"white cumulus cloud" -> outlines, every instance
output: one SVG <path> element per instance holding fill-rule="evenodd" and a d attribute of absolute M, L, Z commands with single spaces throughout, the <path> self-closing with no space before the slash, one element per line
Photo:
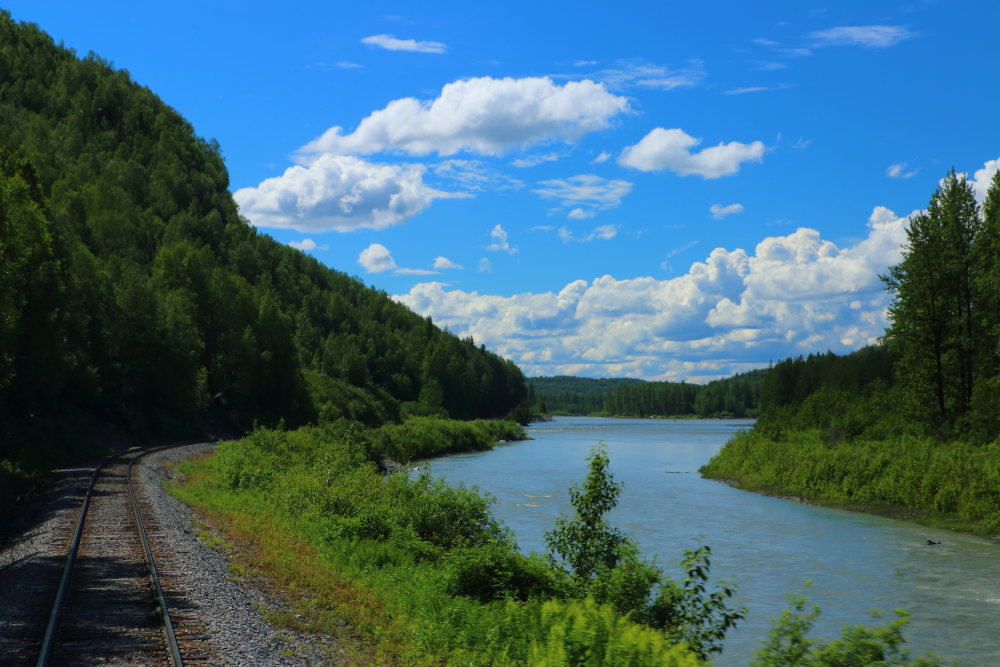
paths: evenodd
<path fill-rule="evenodd" d="M 435 260 L 433 268 L 437 270 L 454 269 L 463 269 L 463 266 L 452 262 L 444 256 L 437 256 Z"/>
<path fill-rule="evenodd" d="M 612 157 L 611 153 L 607 151 L 601 151 L 601 153 L 591 161 L 591 164 L 600 164 L 606 161 Z"/>
<path fill-rule="evenodd" d="M 486 258 L 482 258 L 478 264 L 478 272 L 492 273 L 492 266 L 490 261 Z"/>
<path fill-rule="evenodd" d="M 350 231 L 363 228 L 380 229 L 401 223 L 427 209 L 434 199 L 462 197 L 467 195 L 445 192 L 428 187 L 422 180 L 426 169 L 421 165 L 395 165 L 371 163 L 353 156 L 323 155 L 308 167 L 295 165 L 287 169 L 283 175 L 267 179 L 255 187 L 242 188 L 233 193 L 241 211 L 255 226 L 294 229 L 301 232 Z"/>
<path fill-rule="evenodd" d="M 512 255 L 517 252 L 518 248 L 509 245 L 507 232 L 503 229 L 501 225 L 497 224 L 491 231 L 491 237 L 493 241 L 488 247 L 484 248 L 489 251 L 501 251 L 506 252 Z M 484 270 L 481 261 L 480 271 Z M 488 260 L 484 260 L 488 264 Z"/>
<path fill-rule="evenodd" d="M 609 180 L 593 174 L 584 174 L 562 179 L 555 179 L 539 182 L 540 187 L 531 191 L 546 199 L 558 199 L 563 207 L 576 207 L 567 215 L 574 219 L 583 219 L 593 217 L 597 211 L 616 207 L 621 204 L 621 200 L 631 192 L 634 183 L 622 180 Z"/>
<path fill-rule="evenodd" d="M 381 244 L 373 243 L 359 254 L 357 262 L 369 273 L 379 273 L 392 270 L 396 275 L 429 275 L 439 273 L 431 270 L 405 268 L 397 266 L 388 249 Z"/>
<path fill-rule="evenodd" d="M 747 144 L 737 142 L 721 143 L 692 154 L 690 149 L 700 144 L 701 140 L 688 135 L 680 129 L 655 128 L 636 144 L 625 149 L 617 162 L 621 165 L 643 171 L 654 171 L 669 169 L 682 176 L 694 174 L 709 180 L 737 173 L 743 162 L 761 162 L 766 147 L 760 140 Z"/>
<path fill-rule="evenodd" d="M 973 187 L 977 201 L 981 204 L 985 201 L 986 196 L 995 175 L 1000 168 L 1000 158 L 994 160 L 990 160 L 984 163 L 984 167 L 976 171 L 970 182 Z"/>
<path fill-rule="evenodd" d="M 316 249 L 327 250 L 329 246 L 328 245 L 318 246 L 312 239 L 306 238 L 301 241 L 292 241 L 288 243 L 289 246 L 296 249 L 304 251 L 310 251 Z"/>
<path fill-rule="evenodd" d="M 618 280 L 610 276 L 571 282 L 558 292 L 516 294 L 510 297 L 447 289 L 441 282 L 420 283 L 395 299 L 461 335 L 470 335 L 517 363 L 530 375 L 582 374 L 594 376 L 636 376 L 650 379 L 705 380 L 764 365 L 792 354 L 830 350 L 845 352 L 875 341 L 883 334 L 888 297 L 877 277 L 901 259 L 907 220 L 880 206 L 870 215 L 867 238 L 841 249 L 814 230 L 802 228 L 789 235 L 763 239 L 752 255 L 742 249 L 715 248 L 704 261 L 693 263 L 686 274 L 665 281 L 647 277 Z"/>
<path fill-rule="evenodd" d="M 437 99 L 422 101 L 412 97 L 395 100 L 362 120 L 355 131 L 345 135 L 339 126 L 332 127 L 321 136 L 300 149 L 298 159 L 308 164 L 317 154 L 368 154 L 384 151 L 399 151 L 414 155 L 438 154 L 448 156 L 463 150 L 491 156 L 554 139 L 572 142 L 587 133 L 607 128 L 615 117 L 629 110 L 628 99 L 608 92 L 603 84 L 588 80 L 571 81 L 559 86 L 548 78 L 503 78 L 482 77 L 453 82 L 445 85 Z"/>
<path fill-rule="evenodd" d="M 738 203 L 734 203 L 734 204 L 723 206 L 719 204 L 715 204 L 710 207 L 710 213 L 714 219 L 719 220 L 729 215 L 740 213 L 744 211 L 744 207 Z"/>
<path fill-rule="evenodd" d="M 853 45 L 871 48 L 885 48 L 893 46 L 905 40 L 915 37 L 916 34 L 900 26 L 874 25 L 870 26 L 852 26 L 836 27 L 821 31 L 813 32 L 810 35 L 816 46 L 841 45 Z"/>
<path fill-rule="evenodd" d="M 374 46 L 393 51 L 405 51 L 440 54 L 445 52 L 447 47 L 444 43 L 429 41 L 418 41 L 411 39 L 398 39 L 391 35 L 382 34 L 363 38 L 360 42 L 369 46 Z"/>

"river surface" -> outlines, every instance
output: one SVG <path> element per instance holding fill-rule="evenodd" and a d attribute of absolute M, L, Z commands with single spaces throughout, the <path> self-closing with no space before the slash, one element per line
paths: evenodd
<path fill-rule="evenodd" d="M 696 471 L 740 428 L 747 428 L 751 422 L 722 420 L 634 420 L 573 417 L 529 427 L 530 441 L 498 445 L 493 451 L 456 455 L 418 464 L 453 484 L 477 485 L 497 498 L 494 514 L 513 530 L 524 553 L 544 551 L 543 536 L 560 514 L 571 515 L 567 489 L 586 477 L 586 455 L 601 440 L 608 446 L 611 472 L 625 486 L 618 507 L 610 514 L 611 523 L 629 531 L 647 557 L 655 557 L 668 575 L 679 578 L 683 550 L 695 547 L 700 537 L 713 551 L 712 578 L 738 584 L 738 601 L 748 609 L 747 619 L 726 637 L 726 651 L 712 661 L 719 667 L 746 665 L 770 626 L 786 606 L 785 595 L 806 595 L 823 609 L 812 636 L 833 639 L 845 623 L 871 623 L 870 611 L 904 608 L 913 614 L 904 635 L 912 654 L 933 650 L 947 662 L 958 661 L 966 667 L 1000 665 L 1000 546 L 978 538 L 869 515 L 825 508 L 746 492 L 701 477 Z M 928 547 L 928 538 L 943 544 Z"/>

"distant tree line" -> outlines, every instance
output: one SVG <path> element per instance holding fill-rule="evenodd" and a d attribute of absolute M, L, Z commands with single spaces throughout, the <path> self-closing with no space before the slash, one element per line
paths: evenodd
<path fill-rule="evenodd" d="M 374 425 L 412 414 L 467 418 L 504 416 L 526 399 L 527 390 L 517 365 L 442 329 L 376 290 L 262 234 L 240 216 L 230 193 L 228 176 L 218 143 L 197 138 L 190 124 L 149 90 L 92 53 L 82 60 L 31 24 L 16 24 L 6 11 L 0 14 L 0 459 L 19 460 L 25 465 L 52 464 L 51 451 L 65 452 L 84 442 L 95 419 L 119 425 L 141 439 L 182 438 L 202 432 L 206 411 L 215 411 L 245 430 L 255 425 L 297 424 L 346 417 Z"/>
<path fill-rule="evenodd" d="M 754 416 L 758 413 L 762 380 L 767 374 L 767 369 L 757 369 L 702 385 L 679 382 L 648 382 L 631 378 L 606 378 L 596 379 L 565 376 L 529 378 L 529 400 L 539 412 L 560 415 L 596 415 L 630 417 L 696 416 L 701 417 L 725 416 L 738 417 Z"/>

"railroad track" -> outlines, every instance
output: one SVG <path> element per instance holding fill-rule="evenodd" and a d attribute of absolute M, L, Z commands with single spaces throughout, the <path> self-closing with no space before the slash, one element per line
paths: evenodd
<path fill-rule="evenodd" d="M 193 443 L 182 443 L 159 447 L 129 451 L 103 461 L 93 472 L 65 557 L 65 562 L 43 638 L 28 643 L 38 648 L 36 661 L 19 663 L 37 667 L 73 665 L 134 665 L 186 667 L 222 664 L 206 630 L 198 620 L 184 590 L 181 572 L 174 570 L 172 557 L 141 484 L 132 484 L 133 466 L 148 454 Z"/>

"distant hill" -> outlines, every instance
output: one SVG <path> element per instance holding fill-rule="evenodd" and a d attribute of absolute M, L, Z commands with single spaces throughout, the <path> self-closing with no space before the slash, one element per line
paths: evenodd
<path fill-rule="evenodd" d="M 199 436 L 210 412 L 243 429 L 348 417 L 374 426 L 410 414 L 438 414 L 459 418 L 506 416 L 528 393 L 519 367 L 467 339 L 460 339 L 358 280 L 258 232 L 239 212 L 229 190 L 229 180 L 219 144 L 199 138 L 190 124 L 146 87 L 92 53 L 81 59 L 32 24 L 15 23 L 7 12 L 0 12 L 0 437 L 0 471 L 51 467 L 86 452 L 92 426 L 111 424 L 144 441 Z"/>
<path fill-rule="evenodd" d="M 723 416 L 740 417 L 753 416 L 758 413 L 763 382 L 769 369 L 756 369 L 701 385 L 678 382 L 649 382 L 632 378 L 603 378 L 597 379 L 568 376 L 527 378 L 530 389 L 538 398 L 528 396 L 541 410 L 553 414 L 582 415 L 595 414 L 628 417 L 669 416 L 697 416 L 702 417 Z"/>

